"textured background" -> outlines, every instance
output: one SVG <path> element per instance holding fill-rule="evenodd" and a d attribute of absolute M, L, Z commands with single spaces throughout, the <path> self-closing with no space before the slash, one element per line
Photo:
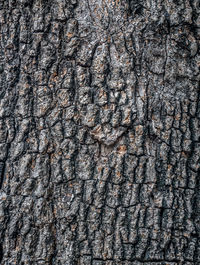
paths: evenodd
<path fill-rule="evenodd" d="M 0 0 L 0 244 L 0 265 L 47 265 L 150 265 L 200 264 L 200 205 L 199 182 L 200 134 L 199 130 L 200 112 L 199 98 L 200 62 L 199 46 L 200 18 L 199 0 L 31 0 Z"/>

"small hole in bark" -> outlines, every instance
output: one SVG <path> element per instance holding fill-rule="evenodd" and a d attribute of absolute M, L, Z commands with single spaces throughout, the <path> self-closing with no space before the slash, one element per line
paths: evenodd
<path fill-rule="evenodd" d="M 4 70 L 3 65 L 0 65 L 0 74 L 4 72 Z"/>
<path fill-rule="evenodd" d="M 0 264 L 3 259 L 3 248 L 1 244 L 0 245 Z"/>
<path fill-rule="evenodd" d="M 135 14 L 141 15 L 143 10 L 142 11 L 143 7 L 139 5 L 135 12 Z"/>

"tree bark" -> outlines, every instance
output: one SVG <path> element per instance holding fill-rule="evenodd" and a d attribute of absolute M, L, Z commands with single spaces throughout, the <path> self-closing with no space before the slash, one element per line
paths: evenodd
<path fill-rule="evenodd" d="M 0 46 L 0 150 L 0 265 L 26 264 L 41 265 L 64 265 L 151 265 L 200 264 L 200 205 L 199 180 L 200 148 L 199 67 L 200 57 L 199 53 L 200 11 L 198 0 L 23 0 L 0 0 L 0 21 L 1 25 Z"/>

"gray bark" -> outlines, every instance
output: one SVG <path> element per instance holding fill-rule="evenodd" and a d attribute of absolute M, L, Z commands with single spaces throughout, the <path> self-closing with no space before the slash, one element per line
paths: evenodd
<path fill-rule="evenodd" d="M 63 265 L 124 265 L 141 264 L 151 265 L 200 264 L 200 218 L 199 169 L 200 147 L 199 68 L 200 56 L 199 51 L 200 9 L 198 0 L 46 0 L 0 0 L 0 22 L 1 26 L 0 45 L 0 188 L 0 257 L 2 265 L 48 264 Z"/>

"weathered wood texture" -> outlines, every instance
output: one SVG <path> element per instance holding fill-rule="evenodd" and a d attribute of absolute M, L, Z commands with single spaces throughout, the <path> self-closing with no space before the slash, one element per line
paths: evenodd
<path fill-rule="evenodd" d="M 123 265 L 142 264 L 151 265 L 200 264 L 200 232 L 199 215 L 200 209 L 199 178 L 200 138 L 199 123 L 200 119 L 199 96 L 199 68 L 200 60 L 199 49 L 200 9 L 198 0 L 12 0 L 0 0 L 0 21 L 1 25 L 0 46 L 0 205 L 0 253 L 2 265 L 44 265 Z"/>

